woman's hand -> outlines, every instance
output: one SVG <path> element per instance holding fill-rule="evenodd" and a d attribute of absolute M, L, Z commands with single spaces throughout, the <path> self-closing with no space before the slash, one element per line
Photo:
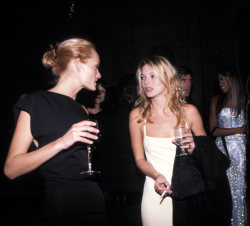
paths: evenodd
<path fill-rule="evenodd" d="M 195 142 L 194 144 L 193 136 L 190 129 L 187 129 L 185 134 L 182 135 L 182 138 L 186 138 L 181 141 L 184 145 L 180 146 L 180 148 L 183 148 L 187 149 L 187 150 L 191 155 L 195 147 Z M 173 143 L 176 144 L 175 141 L 176 140 L 172 140 Z"/>
<path fill-rule="evenodd" d="M 96 140 L 99 138 L 95 135 L 91 134 L 92 133 L 99 133 L 99 130 L 93 127 L 97 124 L 95 122 L 86 120 L 75 124 L 60 138 L 56 141 L 60 144 L 62 150 L 68 148 L 77 142 L 82 142 L 87 144 L 91 144 L 94 142 L 90 140 L 93 139 L 91 140 Z"/>
<path fill-rule="evenodd" d="M 171 186 L 164 176 L 162 174 L 158 174 L 157 178 L 156 176 L 154 187 L 156 192 L 161 195 L 162 193 L 166 191 L 167 194 L 165 195 L 170 194 L 172 193 L 171 188 Z"/>

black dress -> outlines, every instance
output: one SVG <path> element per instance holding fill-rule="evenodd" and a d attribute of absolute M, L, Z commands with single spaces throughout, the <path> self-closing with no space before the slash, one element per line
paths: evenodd
<path fill-rule="evenodd" d="M 86 176 L 79 173 L 87 170 L 87 156 L 86 145 L 80 142 L 73 144 L 70 148 L 63 150 L 55 156 L 46 162 L 41 166 L 40 171 L 44 178 L 45 182 L 45 204 L 44 221 L 50 222 L 54 225 L 103 225 L 105 220 L 104 205 L 104 200 L 102 192 L 97 183 Z M 69 97 L 64 95 L 42 90 L 33 92 L 28 95 L 14 106 L 14 112 L 17 119 L 21 109 L 27 112 L 31 115 L 31 132 L 35 140 L 37 140 L 40 148 L 52 142 L 61 137 L 70 129 L 72 125 L 81 121 L 88 119 L 88 115 L 81 105 Z"/>

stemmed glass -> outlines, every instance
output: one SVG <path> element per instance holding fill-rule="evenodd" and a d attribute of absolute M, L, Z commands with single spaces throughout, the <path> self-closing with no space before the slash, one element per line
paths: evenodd
<path fill-rule="evenodd" d="M 88 160 L 88 170 L 80 173 L 81 174 L 87 174 L 91 175 L 95 173 L 100 173 L 100 171 L 93 171 L 92 168 L 92 147 L 94 143 L 94 139 L 93 141 L 92 139 L 93 143 L 91 144 L 87 144 Z M 93 119 L 89 119 L 89 121 L 92 121 L 96 123 L 96 126 L 94 126 L 97 130 L 98 128 L 98 124 L 97 120 Z M 91 134 L 97 135 L 96 133 L 92 133 L 91 131 Z"/>
<path fill-rule="evenodd" d="M 173 134 L 175 138 L 175 141 L 176 145 L 181 146 L 185 145 L 186 142 L 184 142 L 188 139 L 187 137 L 183 137 L 183 135 L 187 133 L 187 131 L 186 127 L 182 126 L 174 126 L 173 129 Z M 185 148 L 181 148 L 181 153 L 176 155 L 177 156 L 183 156 L 190 155 L 190 154 Z"/>

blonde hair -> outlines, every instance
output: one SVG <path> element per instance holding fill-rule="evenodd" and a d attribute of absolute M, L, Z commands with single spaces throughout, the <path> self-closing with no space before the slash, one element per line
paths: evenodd
<path fill-rule="evenodd" d="M 152 114 L 152 104 L 151 99 L 147 97 L 141 84 L 141 79 L 142 69 L 144 65 L 148 65 L 151 69 L 156 77 L 166 88 L 164 94 L 166 98 L 166 103 L 163 110 L 166 115 L 165 110 L 168 106 L 170 110 L 177 118 L 177 125 L 186 125 L 186 113 L 184 109 L 185 104 L 184 101 L 184 94 L 177 80 L 176 71 L 169 61 L 163 57 L 159 56 L 151 56 L 141 61 L 138 67 L 136 76 L 139 82 L 138 90 L 139 98 L 135 103 L 135 107 L 139 107 L 139 115 L 141 116 L 137 123 L 147 122 L 154 123 L 149 119 Z"/>
<path fill-rule="evenodd" d="M 50 45 L 50 50 L 49 50 L 43 54 L 42 62 L 45 68 L 52 68 L 52 73 L 58 77 L 63 71 L 65 71 L 70 61 L 73 59 L 80 58 L 81 62 L 85 63 L 87 59 L 91 58 L 92 54 L 92 49 L 96 49 L 95 48 L 94 44 L 90 42 L 83 39 L 76 38 L 74 39 L 69 39 L 62 42 L 59 44 L 54 45 L 56 46 Z"/>

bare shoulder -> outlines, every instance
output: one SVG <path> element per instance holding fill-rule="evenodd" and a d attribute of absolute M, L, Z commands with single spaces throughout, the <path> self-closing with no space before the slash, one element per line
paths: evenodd
<path fill-rule="evenodd" d="M 139 117 L 140 114 L 139 113 L 139 108 L 137 108 L 133 109 L 130 113 L 130 120 L 134 120 L 137 119 L 138 121 Z"/>
<path fill-rule="evenodd" d="M 192 104 L 188 104 L 183 108 L 185 108 L 185 112 L 186 111 L 188 116 L 193 116 L 199 114 L 199 112 L 197 108 L 193 105 Z"/>
<path fill-rule="evenodd" d="M 191 129 L 195 136 L 206 136 L 206 133 L 203 126 L 203 122 L 200 114 L 198 110 L 194 105 L 189 104 L 187 105 L 186 105 L 185 109 L 187 113 L 188 123 L 188 127 Z"/>

